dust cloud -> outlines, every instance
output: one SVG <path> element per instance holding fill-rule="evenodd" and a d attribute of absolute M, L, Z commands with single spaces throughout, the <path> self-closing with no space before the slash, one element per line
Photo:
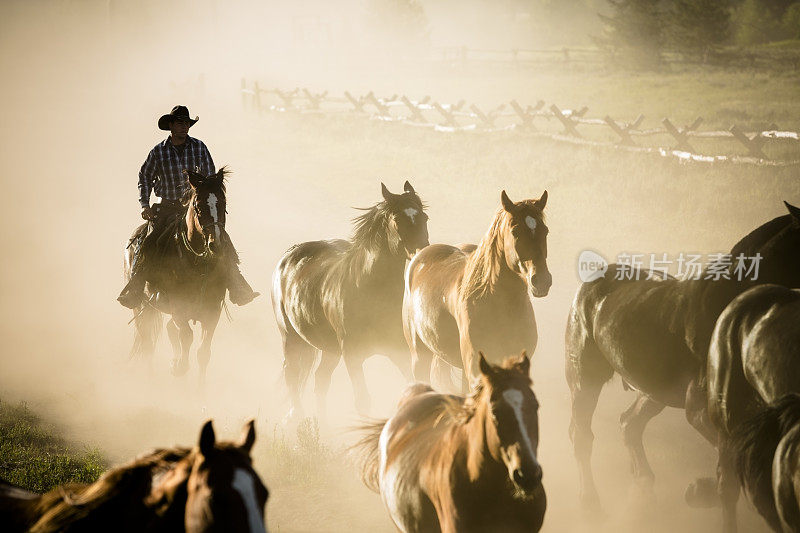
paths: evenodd
<path fill-rule="evenodd" d="M 294 242 L 349 235 L 353 208 L 378 202 L 381 179 L 396 192 L 408 177 L 429 206 L 431 242 L 475 242 L 484 234 L 504 187 L 512 198 L 537 197 L 548 188 L 549 257 L 555 285 L 547 298 L 535 302 L 541 342 L 534 357 L 534 384 L 541 404 L 541 457 L 549 503 L 545 531 L 704 531 L 720 525 L 717 510 L 689 510 L 681 499 L 689 480 L 714 472 L 714 451 L 684 422 L 682 412 L 668 410 L 652 422 L 644 439 L 657 477 L 654 503 L 645 501 L 632 482 L 616 418 L 633 398 L 616 379 L 606 387 L 595 417 L 594 472 L 608 516 L 604 522 L 584 522 L 577 508 L 577 474 L 568 438 L 569 400 L 563 372 L 563 335 L 567 310 L 577 284 L 575 258 L 584 247 L 614 253 L 628 248 L 657 252 L 727 250 L 742 234 L 782 212 L 781 199 L 797 200 L 800 189 L 788 177 L 767 192 L 746 177 L 715 171 L 700 178 L 667 162 L 575 150 L 549 146 L 523 146 L 513 137 L 445 139 L 355 119 L 330 120 L 243 111 L 238 91 L 241 77 L 262 80 L 266 86 L 436 94 L 440 99 L 503 100 L 521 96 L 482 77 L 454 80 L 423 63 L 416 71 L 394 55 L 405 37 L 371 26 L 362 2 L 304 2 L 289 8 L 274 2 L 240 1 L 238 2 L 6 1 L 0 6 L 1 126 L 3 222 L 0 228 L 1 337 L 0 380 L 3 400 L 25 400 L 74 439 L 102 449 L 112 461 L 123 461 L 154 446 L 194 443 L 202 420 L 214 418 L 219 436 L 234 439 L 246 418 L 258 419 L 257 467 L 274 496 L 268 505 L 269 525 L 281 531 L 322 530 L 393 531 L 379 498 L 360 486 L 355 470 L 346 468 L 323 485 L 289 489 L 270 469 L 268 441 L 284 430 L 281 421 L 288 406 L 280 372 L 283 357 L 268 297 L 271 272 L 281 254 Z M 188 377 L 176 380 L 168 374 L 170 351 L 165 337 L 160 340 L 152 372 L 127 358 L 132 338 L 131 314 L 114 300 L 122 284 L 122 249 L 139 220 L 136 175 L 149 149 L 164 137 L 155 120 L 179 102 L 201 117 L 190 133 L 207 143 L 217 165 L 230 164 L 228 231 L 241 252 L 244 274 L 263 295 L 250 305 L 233 309 L 217 330 L 206 389 L 198 389 L 195 364 Z M 322 428 L 326 445 L 337 450 L 353 438 L 344 430 L 357 422 L 349 380 L 341 364 L 329 393 L 330 421 Z M 388 416 L 405 382 L 388 360 L 376 355 L 365 364 L 376 416 Z M 463 43 L 452 24 L 436 26 L 434 15 L 426 39 Z M 723 188 L 712 207 L 708 195 L 691 194 L 698 180 L 717 180 Z M 742 530 L 765 530 L 752 511 L 741 505 Z M 337 37 L 335 48 L 313 37 L 327 32 Z M 384 33 L 400 40 L 374 46 Z"/>

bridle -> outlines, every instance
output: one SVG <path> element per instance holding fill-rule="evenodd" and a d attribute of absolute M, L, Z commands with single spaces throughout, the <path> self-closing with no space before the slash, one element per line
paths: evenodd
<path fill-rule="evenodd" d="M 211 233 L 214 227 L 218 227 L 224 231 L 224 223 L 220 221 L 214 221 L 200 226 L 201 233 L 204 237 L 204 248 L 202 252 L 197 252 L 191 245 L 188 239 L 187 231 L 185 228 L 181 234 L 183 243 L 186 249 L 196 257 L 201 258 L 207 258 L 214 255 L 214 253 L 209 246 L 207 238 Z M 191 208 L 194 212 L 195 218 L 198 222 L 202 216 L 197 202 L 197 198 L 196 194 L 192 200 Z"/>

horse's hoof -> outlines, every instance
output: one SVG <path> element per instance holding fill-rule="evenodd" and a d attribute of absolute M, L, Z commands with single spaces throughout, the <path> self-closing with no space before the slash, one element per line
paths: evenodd
<path fill-rule="evenodd" d="M 697 508 L 708 508 L 720 506 L 719 496 L 717 490 L 717 479 L 708 477 L 706 478 L 698 478 L 689 484 L 684 494 L 685 501 L 690 507 Z"/>
<path fill-rule="evenodd" d="M 173 361 L 171 368 L 171 372 L 174 377 L 179 377 L 184 376 L 187 372 L 189 368 L 188 362 L 180 361 L 176 363 Z"/>
<path fill-rule="evenodd" d="M 583 499 L 581 502 L 581 513 L 584 519 L 594 522 L 603 522 L 608 517 L 603 510 L 598 499 Z"/>

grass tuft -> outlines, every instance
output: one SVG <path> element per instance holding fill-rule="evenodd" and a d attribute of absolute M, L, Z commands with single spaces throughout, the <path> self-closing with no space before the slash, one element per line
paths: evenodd
<path fill-rule="evenodd" d="M 46 492 L 59 485 L 72 482 L 89 483 L 96 481 L 107 466 L 99 450 L 76 447 L 54 433 L 53 428 L 45 426 L 37 415 L 30 410 L 25 403 L 12 404 L 7 402 L 0 401 L 0 478 L 29 490 L 41 493 Z"/>

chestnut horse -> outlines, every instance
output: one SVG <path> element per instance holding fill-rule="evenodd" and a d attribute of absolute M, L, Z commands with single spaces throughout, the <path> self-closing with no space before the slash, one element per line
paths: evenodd
<path fill-rule="evenodd" d="M 273 309 L 283 341 L 284 375 L 291 397 L 290 417 L 302 416 L 302 390 L 317 360 L 317 351 L 322 354 L 315 376 L 318 415 L 325 416 L 325 400 L 333 371 L 343 358 L 354 389 L 356 408 L 364 415 L 371 405 L 363 373 L 363 363 L 371 354 L 387 355 L 410 381 L 411 375 L 408 351 L 403 337 L 401 315 L 403 292 L 403 273 L 407 259 L 419 249 L 428 245 L 427 217 L 421 199 L 407 180 L 402 194 L 393 194 L 381 183 L 383 200 L 356 219 L 354 235 L 350 241 L 336 240 L 306 242 L 293 246 L 284 255 L 273 273 L 272 290 Z"/>
<path fill-rule="evenodd" d="M 362 480 L 371 488 L 380 494 L 396 526 L 405 533 L 441 531 L 447 533 L 474 531 L 531 532 L 540 530 L 546 509 L 546 497 L 542 482 L 542 470 L 537 458 L 538 438 L 538 403 L 529 378 L 530 361 L 525 353 L 507 358 L 501 366 L 491 365 L 479 352 L 478 363 L 480 379 L 468 398 L 436 393 L 431 387 L 420 383 L 410 386 L 400 401 L 396 412 L 390 419 L 363 427 L 367 435 L 353 448 L 361 453 Z"/>
<path fill-rule="evenodd" d="M 477 246 L 469 245 L 458 247 L 441 244 L 428 246 L 415 255 L 406 271 L 403 307 L 403 324 L 405 336 L 412 355 L 412 366 L 415 380 L 430 382 L 432 364 L 446 363 L 463 370 L 462 393 L 468 389 L 470 379 L 477 376 L 477 350 L 493 354 L 498 364 L 505 356 L 523 351 L 533 354 L 539 338 L 530 297 L 545 297 L 553 281 L 546 262 L 548 229 L 544 222 L 544 210 L 547 200 L 547 191 L 537 200 L 514 202 L 502 191 L 501 204 L 485 236 Z"/>
<path fill-rule="evenodd" d="M 6 533 L 22 532 L 93 531 L 138 532 L 142 531 L 199 533 L 208 531 L 245 532 L 265 531 L 265 506 L 269 493 L 252 466 L 250 454 L 255 438 L 254 423 L 247 423 L 239 443 L 217 442 L 210 420 L 202 428 L 198 446 L 192 449 L 184 448 L 160 449 L 105 473 L 92 485 L 73 484 L 58 487 L 43 495 L 35 494 L 0 480 L 0 523 Z"/>
<path fill-rule="evenodd" d="M 736 506 L 739 490 L 735 466 L 740 464 L 739 473 L 749 496 L 758 511 L 776 531 L 800 531 L 800 484 L 795 484 L 796 477 L 800 481 L 800 467 L 798 451 L 800 444 L 800 345 L 800 291 L 776 285 L 762 285 L 746 291 L 731 302 L 719 317 L 713 334 L 708 357 L 708 405 L 710 420 L 717 431 L 719 459 L 717 494 L 722 498 L 724 531 L 736 532 Z"/>
<path fill-rule="evenodd" d="M 572 398 L 570 433 L 580 473 L 580 500 L 590 511 L 599 509 L 600 503 L 591 468 L 593 437 L 591 422 L 602 386 L 618 372 L 625 383 L 639 392 L 634 402 L 620 417 L 625 445 L 629 452 L 635 481 L 646 491 L 652 490 L 654 475 L 645 455 L 642 437 L 646 424 L 667 406 L 684 409 L 689 422 L 714 446 L 717 441 L 716 431 L 709 422 L 707 409 L 706 368 L 710 341 L 718 316 L 734 298 L 756 284 L 775 283 L 791 287 L 800 287 L 800 209 L 786 203 L 789 214 L 778 217 L 758 227 L 739 241 L 730 252 L 730 256 L 760 257 L 758 277 L 738 279 L 731 264 L 717 264 L 712 267 L 726 276 L 714 280 L 707 268 L 698 279 L 657 279 L 640 280 L 616 279 L 617 265 L 610 265 L 604 277 L 581 285 L 572 304 L 566 330 L 565 359 L 566 375 Z"/>
<path fill-rule="evenodd" d="M 174 354 L 171 366 L 172 373 L 178 377 L 189 370 L 189 352 L 194 336 L 190 321 L 199 321 L 201 326 L 201 343 L 196 353 L 202 384 L 211 355 L 211 342 L 219 320 L 227 288 L 227 261 L 239 261 L 225 229 L 226 211 L 225 177 L 229 172 L 223 167 L 215 175 L 203 176 L 195 172 L 189 172 L 189 188 L 183 202 L 186 207 L 185 217 L 175 219 L 160 239 L 148 260 L 155 264 L 146 288 L 147 299 L 134 313 L 135 334 L 131 357 L 145 357 L 149 365 L 163 323 L 162 312 L 171 315 L 167 328 Z M 129 279 L 134 259 L 134 243 L 140 242 L 149 227 L 144 224 L 135 231 L 125 251 L 125 276 Z M 233 258 L 223 257 L 224 254 L 234 254 Z"/>

